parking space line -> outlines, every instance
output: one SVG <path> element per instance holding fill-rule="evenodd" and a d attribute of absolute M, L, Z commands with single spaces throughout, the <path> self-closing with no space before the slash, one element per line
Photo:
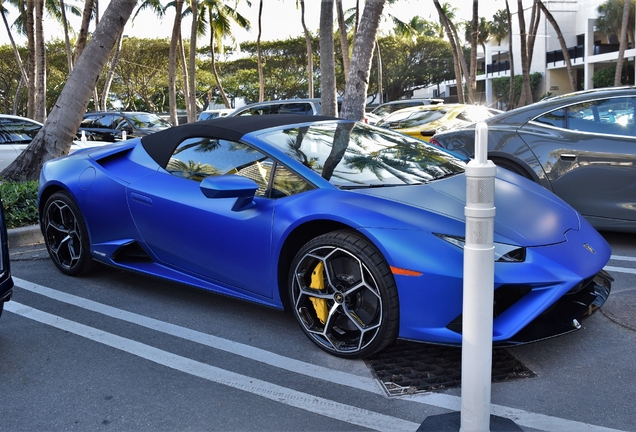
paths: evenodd
<path fill-rule="evenodd" d="M 157 331 L 237 355 L 282 369 L 314 378 L 328 380 L 349 387 L 377 394 L 385 395 L 376 380 L 296 360 L 254 347 L 225 339 L 123 310 L 14 277 L 15 284 L 20 288 L 69 304 Z M 557 430 L 566 430 L 612 432 L 619 432 L 617 430 L 530 412 L 499 405 L 491 404 L 491 413 L 512 419 L 519 425 L 546 431 Z M 411 401 L 456 411 L 461 410 L 461 397 L 437 393 L 424 393 L 402 398 Z M 8 302 L 4 308 L 11 311 L 13 302 Z M 398 430 L 393 427 L 386 430 Z"/>
<path fill-rule="evenodd" d="M 6 310 L 29 319 L 60 329 L 179 371 L 223 385 L 244 391 L 287 405 L 347 423 L 379 431 L 416 431 L 420 424 L 382 414 L 301 392 L 261 380 L 222 369 L 165 351 L 139 342 L 122 337 L 14 302 L 6 304 Z"/>
<path fill-rule="evenodd" d="M 620 267 L 610 266 L 606 266 L 605 265 L 604 270 L 611 272 L 627 273 L 632 274 L 636 274 L 636 269 L 630 268 Z"/>
<path fill-rule="evenodd" d="M 636 257 L 626 256 L 615 255 L 611 255 L 610 258 L 611 260 L 630 261 L 636 262 Z"/>

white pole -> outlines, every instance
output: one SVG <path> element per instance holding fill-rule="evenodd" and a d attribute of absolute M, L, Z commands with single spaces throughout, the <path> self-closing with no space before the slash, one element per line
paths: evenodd
<path fill-rule="evenodd" d="M 494 218 L 495 214 L 494 199 L 494 179 L 497 167 L 487 159 L 488 128 L 486 124 L 482 122 L 476 125 L 475 136 L 475 159 L 469 162 L 466 169 L 466 178 L 467 192 L 465 212 L 466 220 L 466 233 L 464 253 L 462 348 L 461 403 L 461 432 L 482 432 L 490 430 L 490 414 L 492 358 L 493 312 L 494 290 Z"/>

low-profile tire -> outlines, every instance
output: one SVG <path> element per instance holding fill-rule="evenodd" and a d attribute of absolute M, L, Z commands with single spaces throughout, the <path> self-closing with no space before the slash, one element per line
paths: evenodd
<path fill-rule="evenodd" d="M 396 341 L 399 329 L 399 305 L 396 285 L 391 270 L 379 251 L 366 239 L 354 231 L 347 230 L 328 233 L 312 239 L 299 250 L 292 263 L 288 282 L 289 296 L 296 319 L 309 339 L 322 349 L 334 355 L 345 358 L 364 358 L 376 353 Z"/>
<path fill-rule="evenodd" d="M 41 219 L 43 237 L 50 257 L 58 269 L 66 275 L 75 276 L 84 274 L 96 268 L 98 263 L 93 260 L 90 254 L 90 243 L 85 221 L 78 206 L 67 192 L 56 192 L 48 198 L 43 208 Z"/>

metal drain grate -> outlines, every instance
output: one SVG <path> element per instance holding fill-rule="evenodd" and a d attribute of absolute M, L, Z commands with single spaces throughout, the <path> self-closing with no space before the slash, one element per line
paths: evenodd
<path fill-rule="evenodd" d="M 365 360 L 390 396 L 394 396 L 459 387 L 461 382 L 461 348 L 409 342 L 400 342 Z M 535 373 L 530 370 L 504 349 L 499 348 L 493 350 L 493 359 L 492 382 L 498 382 L 516 379 L 536 377 Z"/>

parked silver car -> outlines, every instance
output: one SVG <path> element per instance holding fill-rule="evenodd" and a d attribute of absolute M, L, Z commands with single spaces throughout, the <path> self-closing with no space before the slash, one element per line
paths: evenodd
<path fill-rule="evenodd" d="M 598 229 L 602 230 L 636 232 L 636 87 L 622 87 L 582 91 L 555 97 L 524 107 L 500 114 L 484 121 L 488 124 L 488 156 L 495 164 L 541 184 L 574 207 Z M 474 151 L 474 126 L 468 128 L 436 134 L 430 142 L 465 158 L 473 157 Z"/>
<path fill-rule="evenodd" d="M 8 165 L 14 161 L 17 157 L 31 142 L 43 125 L 36 121 L 20 116 L 0 114 L 0 171 L 5 169 Z M 98 145 L 97 143 L 82 142 L 78 140 L 72 143 L 70 151 L 71 153 L 81 148 L 86 148 Z"/>

